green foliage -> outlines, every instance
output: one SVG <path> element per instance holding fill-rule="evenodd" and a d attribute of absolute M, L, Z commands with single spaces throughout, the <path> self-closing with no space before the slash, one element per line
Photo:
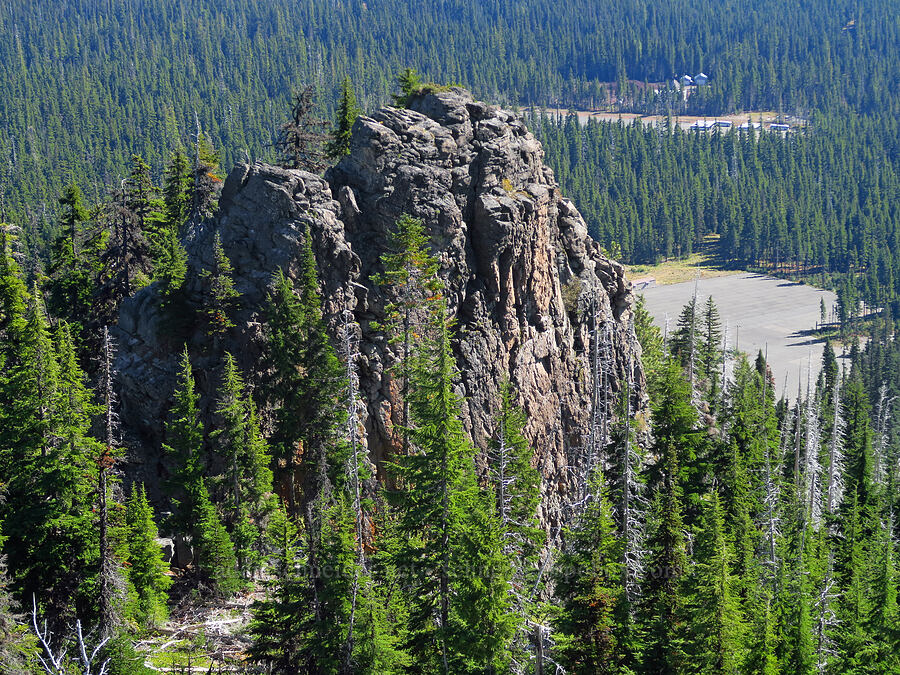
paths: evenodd
<path fill-rule="evenodd" d="M 275 422 L 271 439 L 273 454 L 285 464 L 282 473 L 289 486 L 288 502 L 292 514 L 298 514 L 297 476 L 296 469 L 302 465 L 311 482 L 336 464 L 330 461 L 338 432 L 345 419 L 345 410 L 338 403 L 345 387 L 343 370 L 331 344 L 322 314 L 315 259 L 307 236 L 297 278 L 298 290 L 292 280 L 281 270 L 275 273 L 274 288 L 268 299 L 265 361 L 268 371 L 262 394 L 266 403 L 275 409 Z M 314 483 L 306 482 L 307 498 L 314 497 L 318 489 Z"/>
<path fill-rule="evenodd" d="M 739 581 L 734 572 L 734 552 L 725 530 L 725 523 L 718 493 L 713 491 L 704 510 L 693 554 L 694 564 L 686 580 L 689 600 L 687 606 L 691 632 L 687 649 L 692 666 L 704 673 L 741 673 L 746 655 L 746 626 L 740 601 Z"/>
<path fill-rule="evenodd" d="M 234 288 L 233 273 L 233 268 L 230 260 L 223 248 L 220 235 L 217 231 L 214 238 L 213 255 L 213 263 L 211 268 L 202 270 L 199 275 L 204 282 L 204 296 L 202 312 L 204 316 L 207 333 L 217 340 L 227 333 L 229 329 L 234 327 L 233 316 L 238 307 L 240 293 Z"/>
<path fill-rule="evenodd" d="M 195 389 L 196 384 L 192 373 L 189 355 L 186 346 L 182 354 L 177 387 L 174 394 L 174 404 L 170 412 L 170 418 L 166 425 L 166 441 L 163 445 L 163 449 L 172 459 L 174 466 L 169 487 L 171 493 L 177 496 L 175 522 L 177 530 L 183 533 L 190 532 L 199 515 L 196 510 L 200 492 L 199 487 L 204 471 L 203 442 L 203 426 L 199 416 L 199 395 Z"/>
<path fill-rule="evenodd" d="M 195 555 L 198 567 L 204 581 L 208 583 L 215 593 L 224 597 L 229 597 L 242 588 L 243 584 L 237 570 L 237 562 L 232 541 L 214 506 L 211 502 L 204 481 L 201 479 L 197 492 L 195 511 L 197 518 L 194 530 Z"/>
<path fill-rule="evenodd" d="M 129 603 L 128 612 L 130 618 L 141 628 L 151 628 L 162 624 L 167 619 L 167 589 L 171 586 L 172 580 L 165 574 L 167 567 L 162 558 L 162 552 L 157 542 L 158 534 L 151 507 L 148 502 L 143 484 L 133 487 L 126 508 L 126 517 L 128 556 L 128 580 L 133 589 L 133 600 Z"/>
<path fill-rule="evenodd" d="M 406 107 L 409 103 L 413 96 L 417 94 L 419 90 L 423 85 L 420 76 L 415 69 L 407 67 L 398 73 L 396 80 L 401 92 L 399 95 L 393 95 L 394 104 L 400 107 Z"/>
<path fill-rule="evenodd" d="M 350 145 L 351 131 L 354 123 L 361 112 L 357 104 L 350 78 L 345 76 L 341 84 L 341 91 L 335 118 L 334 128 L 332 132 L 332 138 L 327 147 L 327 154 L 333 159 L 338 159 L 350 153 Z"/>
<path fill-rule="evenodd" d="M 589 502 L 577 522 L 565 534 L 565 546 L 555 566 L 556 597 L 561 601 L 561 607 L 556 623 L 560 653 L 565 664 L 573 672 L 618 673 L 626 656 L 618 642 L 618 624 L 622 617 L 620 611 L 624 598 L 624 590 L 621 584 L 621 544 L 617 541 L 615 524 L 601 470 L 596 468 L 592 477 Z"/>
<path fill-rule="evenodd" d="M 226 465 L 222 487 L 223 502 L 238 515 L 242 506 L 246 506 L 255 517 L 263 515 L 267 509 L 266 497 L 272 490 L 272 475 L 267 445 L 261 433 L 255 404 L 247 391 L 233 356 L 226 352 L 222 380 L 216 411 L 222 421 L 220 427 L 210 435 L 217 441 L 217 450 Z"/>
<path fill-rule="evenodd" d="M 65 320 L 72 325 L 74 335 L 79 338 L 83 337 L 86 324 L 94 317 L 93 298 L 95 281 L 100 269 L 100 254 L 103 244 L 102 238 L 89 227 L 90 215 L 84 205 L 81 191 L 75 183 L 68 185 L 59 200 L 61 209 L 60 232 L 52 248 L 48 294 L 48 308 L 52 314 Z"/>

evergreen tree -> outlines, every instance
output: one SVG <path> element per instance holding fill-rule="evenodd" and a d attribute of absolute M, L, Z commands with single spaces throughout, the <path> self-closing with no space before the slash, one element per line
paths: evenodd
<path fill-rule="evenodd" d="M 224 250 L 219 233 L 215 233 L 213 252 L 213 264 L 211 268 L 202 270 L 199 275 L 204 282 L 204 298 L 202 311 L 204 316 L 207 334 L 214 338 L 214 350 L 218 344 L 219 339 L 227 333 L 230 328 L 234 327 L 233 316 L 238 307 L 240 294 L 234 287 L 232 263 Z"/>
<path fill-rule="evenodd" d="M 226 352 L 221 386 L 216 411 L 222 421 L 220 428 L 210 435 L 218 441 L 218 450 L 226 465 L 223 481 L 224 502 L 233 513 L 232 523 L 236 521 L 242 506 L 246 506 L 257 517 L 265 511 L 264 497 L 271 491 L 272 479 L 268 449 L 260 431 L 255 405 L 247 393 L 233 356 Z"/>
<path fill-rule="evenodd" d="M 558 646 L 562 661 L 572 672 L 597 673 L 618 673 L 623 665 L 624 655 L 617 641 L 617 622 L 623 620 L 618 609 L 624 599 L 623 587 L 619 582 L 621 576 L 620 549 L 601 471 L 598 465 L 591 479 L 590 501 L 575 525 L 565 533 L 566 544 L 555 566 L 555 592 L 561 607 L 555 623 L 559 634 Z"/>
<path fill-rule="evenodd" d="M 403 450 L 407 450 L 406 430 L 409 425 L 409 372 L 415 335 L 424 331 L 429 318 L 443 299 L 442 284 L 437 275 L 439 261 L 428 251 L 428 238 L 423 221 L 403 213 L 396 223 L 396 228 L 390 235 L 389 252 L 380 256 L 384 272 L 373 277 L 375 283 L 389 289 L 392 296 L 385 306 L 385 317 L 384 326 L 391 342 L 400 345 L 401 349 L 397 364 L 394 368 L 401 380 L 402 412 L 401 426 L 404 431 Z"/>
<path fill-rule="evenodd" d="M 6 557 L 0 554 L 0 660 L 9 675 L 26 675 L 33 670 L 28 666 L 32 663 L 37 650 L 36 640 L 28 631 L 24 624 L 23 617 L 18 611 L 18 605 L 10 593 L 9 584 L 6 573 Z M 0 531 L 0 550 L 3 550 L 4 538 Z"/>
<path fill-rule="evenodd" d="M 273 292 L 269 297 L 268 308 L 266 361 L 269 371 L 263 394 L 265 401 L 276 409 L 274 428 L 271 439 L 276 458 L 283 461 L 288 487 L 288 506 L 292 514 L 299 514 L 297 472 L 301 464 L 305 470 L 307 499 L 313 499 L 318 491 L 317 483 L 330 466 L 338 466 L 329 460 L 337 434 L 344 420 L 344 411 L 338 404 L 345 386 L 342 369 L 330 341 L 322 314 L 315 259 L 307 236 L 298 277 L 299 295 L 293 283 L 280 269 L 276 274 Z"/>
<path fill-rule="evenodd" d="M 126 517 L 129 573 L 128 578 L 133 594 L 128 609 L 129 618 L 142 628 L 149 628 L 160 625 L 165 621 L 168 615 L 167 606 L 167 590 L 173 582 L 166 574 L 167 567 L 162 558 L 162 552 L 157 542 L 158 533 L 151 508 L 147 500 L 145 488 L 141 485 L 133 487 L 127 504 Z"/>
<path fill-rule="evenodd" d="M 699 340 L 697 299 L 695 291 L 694 297 L 683 307 L 677 323 L 676 329 L 669 340 L 670 353 L 675 357 L 687 373 L 692 388 L 694 384 L 694 378 L 698 371 L 698 344 Z"/>
<path fill-rule="evenodd" d="M 358 107 L 350 78 L 345 76 L 341 84 L 341 89 L 334 127 L 332 133 L 332 137 L 327 146 L 328 156 L 333 159 L 338 159 L 350 153 L 351 131 L 354 123 L 361 112 Z"/>
<path fill-rule="evenodd" d="M 13 582 L 21 597 L 38 596 L 51 622 L 58 624 L 74 616 L 96 618 L 99 608 L 97 602 L 97 575 L 99 567 L 99 548 L 94 514 L 99 446 L 88 434 L 94 409 L 84 375 L 77 362 L 71 338 L 65 325 L 60 327 L 55 345 L 50 336 L 45 312 L 39 294 L 33 294 L 22 338 L 23 351 L 7 383 L 7 400 L 13 404 L 6 417 L 15 427 L 6 431 L 13 444 L 2 448 L 3 481 L 6 485 L 6 502 L 3 507 L 7 538 L 6 545 Z"/>
<path fill-rule="evenodd" d="M 511 656 L 514 672 L 523 672 L 530 639 L 530 622 L 534 621 L 540 570 L 540 550 L 547 536 L 537 522 L 537 510 L 540 499 L 540 473 L 531 464 L 533 450 L 522 433 L 526 422 L 524 412 L 514 405 L 512 387 L 508 381 L 503 381 L 500 393 L 500 407 L 496 429 L 491 443 L 490 466 L 504 555 L 512 565 L 512 575 L 509 591 L 511 606 L 516 618 L 516 638 Z"/>
<path fill-rule="evenodd" d="M 250 659 L 267 667 L 274 673 L 283 674 L 302 672 L 305 663 L 301 623 L 295 619 L 297 611 L 305 611 L 308 606 L 299 592 L 304 582 L 302 571 L 304 561 L 301 557 L 301 547 L 300 536 L 296 522 L 282 507 L 274 512 L 266 534 L 273 552 L 271 559 L 271 579 L 265 600 L 253 604 L 253 619 L 248 630 L 253 639 L 253 644 L 249 651 Z"/>
<path fill-rule="evenodd" d="M 211 140 L 198 127 L 198 131 L 195 143 L 195 151 L 193 171 L 193 183 L 190 192 L 189 222 L 195 226 L 212 217 L 218 208 L 218 198 L 222 185 L 222 178 L 218 175 L 219 167 L 219 158 L 213 147 Z"/>
<path fill-rule="evenodd" d="M 739 582 L 734 573 L 734 552 L 725 530 L 724 517 L 718 494 L 714 490 L 705 508 L 693 552 L 694 563 L 686 581 L 689 599 L 687 609 L 691 632 L 687 649 L 692 666 L 704 673 L 742 673 L 746 654 L 745 641 L 746 628 L 738 591 Z"/>
<path fill-rule="evenodd" d="M 314 98 L 314 90 L 312 86 L 307 86 L 294 93 L 290 120 L 282 125 L 275 146 L 288 168 L 305 170 L 314 173 L 319 173 L 326 168 L 326 153 L 323 147 L 327 140 L 326 128 L 328 123 L 315 116 L 316 105 Z"/>
<path fill-rule="evenodd" d="M 200 497 L 200 485 L 204 471 L 203 444 L 203 427 L 199 415 L 199 395 L 195 390 L 195 381 L 192 373 L 189 355 L 186 346 L 182 354 L 177 388 L 174 393 L 174 404 L 170 412 L 170 419 L 166 424 L 166 441 L 163 445 L 164 451 L 171 456 L 174 466 L 169 487 L 171 492 L 177 496 L 175 520 L 176 528 L 180 533 L 188 533 L 199 519 L 198 504 Z"/>
<path fill-rule="evenodd" d="M 174 153 L 165 173 L 165 179 L 163 189 L 163 221 L 151 236 L 152 247 L 155 264 L 155 279 L 161 280 L 161 292 L 164 298 L 169 299 L 182 287 L 187 271 L 187 255 L 180 240 L 180 234 L 187 218 L 191 200 L 191 179 L 190 166 L 186 155 L 179 149 Z"/>
<path fill-rule="evenodd" d="M 204 481 L 201 477 L 196 493 L 197 497 L 195 511 L 197 518 L 194 529 L 195 554 L 199 570 L 204 581 L 208 583 L 216 594 L 227 597 L 241 589 L 242 583 L 237 568 L 237 562 L 232 541 L 209 497 Z"/>
<path fill-rule="evenodd" d="M 99 255 L 102 248 L 102 239 L 89 231 L 90 215 L 83 204 L 82 193 L 76 184 L 70 184 L 58 201 L 61 207 L 60 234 L 53 244 L 48 289 L 48 308 L 53 315 L 67 321 L 72 327 L 73 335 L 80 339 L 84 333 L 84 329 L 94 315 L 92 303 L 95 281 L 100 269 Z"/>
<path fill-rule="evenodd" d="M 406 107 L 415 93 L 422 87 L 423 83 L 418 73 L 414 69 L 407 67 L 398 73 L 396 80 L 401 92 L 399 95 L 393 95 L 394 104 L 400 107 Z"/>
<path fill-rule="evenodd" d="M 707 388 L 711 402 L 717 400 L 720 385 L 719 378 L 720 365 L 723 357 L 721 348 L 722 338 L 722 331 L 719 313 L 711 295 L 706 300 L 700 322 L 700 333 L 697 348 L 697 365 L 698 375 L 707 382 Z"/>
<path fill-rule="evenodd" d="M 510 613 L 507 587 L 511 571 L 502 555 L 502 539 L 494 510 L 479 487 L 475 476 L 474 451 L 464 433 L 458 415 L 458 400 L 452 391 L 453 361 L 444 311 L 440 306 L 432 318 L 434 338 L 421 340 L 414 359 L 410 391 L 410 454 L 399 457 L 394 466 L 398 488 L 392 496 L 398 513 L 397 529 L 405 543 L 395 560 L 403 576 L 410 609 L 407 646 L 410 656 L 427 671 L 454 673 L 501 668 L 508 659 L 508 645 L 515 623 Z"/>

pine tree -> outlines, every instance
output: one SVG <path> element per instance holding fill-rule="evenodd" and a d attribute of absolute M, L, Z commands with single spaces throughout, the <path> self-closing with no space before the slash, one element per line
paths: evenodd
<path fill-rule="evenodd" d="M 187 156 L 180 150 L 176 150 L 166 170 L 163 191 L 163 222 L 151 236 L 153 256 L 155 263 L 154 279 L 161 281 L 161 294 L 168 300 L 181 289 L 187 272 L 187 254 L 180 240 L 180 234 L 187 218 L 191 200 L 191 174 Z"/>
<path fill-rule="evenodd" d="M 213 264 L 211 268 L 202 270 L 199 275 L 204 282 L 204 297 L 202 310 L 205 320 L 207 334 L 213 337 L 215 350 L 219 340 L 234 326 L 233 316 L 238 307 L 240 293 L 234 288 L 233 273 L 233 268 L 230 260 L 223 248 L 220 235 L 216 231 L 213 248 Z"/>
<path fill-rule="evenodd" d="M 534 617 L 540 570 L 540 550 L 547 536 L 537 522 L 537 509 L 540 498 L 540 473 L 531 464 L 533 450 L 523 434 L 526 419 L 523 411 L 514 405 L 512 387 L 507 380 L 501 384 L 499 416 L 491 445 L 490 457 L 491 478 L 494 489 L 504 554 L 513 566 L 511 582 L 509 588 L 512 610 L 516 616 L 516 638 L 511 656 L 513 672 L 523 672 L 530 638 L 530 623 Z"/>
<path fill-rule="evenodd" d="M 192 374 L 189 355 L 185 346 L 181 361 L 177 387 L 174 394 L 174 404 L 170 413 L 170 420 L 166 424 L 166 441 L 163 445 L 164 451 L 171 456 L 174 463 L 173 478 L 169 486 L 170 491 L 177 496 L 175 522 L 177 530 L 182 533 L 190 532 L 194 523 L 198 522 L 199 515 L 197 508 L 200 497 L 200 485 L 204 471 L 203 444 L 203 429 L 199 414 L 199 395 L 195 390 L 195 381 Z"/>
<path fill-rule="evenodd" d="M 642 350 L 641 363 L 651 388 L 663 366 L 664 360 L 664 346 L 663 337 L 659 327 L 655 325 L 652 317 L 646 308 L 643 295 L 638 295 L 634 310 L 635 331 Z"/>
<path fill-rule="evenodd" d="M 421 88 L 423 84 L 419 74 L 413 69 L 408 67 L 399 72 L 396 79 L 401 92 L 399 95 L 393 95 L 394 104 L 400 107 L 406 107 L 415 93 Z"/>
<path fill-rule="evenodd" d="M 53 244 L 48 289 L 48 308 L 54 316 L 64 319 L 71 325 L 73 334 L 77 339 L 81 339 L 86 325 L 94 315 L 92 302 L 95 281 L 100 269 L 99 257 L 103 239 L 88 232 L 90 215 L 84 206 L 82 194 L 77 185 L 71 184 L 65 190 L 59 201 L 61 209 L 60 234 Z"/>
<path fill-rule="evenodd" d="M 394 466 L 398 489 L 392 496 L 398 512 L 397 532 L 406 540 L 395 561 L 403 574 L 410 611 L 408 650 L 411 657 L 428 669 L 446 673 L 502 667 L 508 657 L 506 651 L 515 624 L 509 610 L 508 584 L 510 571 L 502 555 L 500 529 L 487 497 L 479 488 L 475 474 L 474 451 L 464 433 L 458 415 L 458 400 L 452 391 L 453 361 L 444 311 L 440 306 L 432 318 L 433 338 L 420 341 L 413 363 L 410 392 L 410 454 L 399 457 Z"/>
<path fill-rule="evenodd" d="M 396 228 L 390 235 L 389 252 L 380 256 L 384 273 L 373 276 L 373 282 L 391 291 L 392 297 L 385 305 L 385 316 L 384 327 L 392 344 L 400 344 L 401 350 L 394 370 L 401 379 L 402 414 L 401 429 L 406 430 L 409 425 L 409 379 L 414 337 L 425 330 L 428 318 L 442 301 L 442 284 L 437 275 L 439 262 L 428 250 L 428 237 L 422 220 L 403 213 L 396 223 Z M 403 452 L 407 451 L 407 436 L 403 430 Z"/>
<path fill-rule="evenodd" d="M 88 436 L 94 409 L 84 375 L 76 360 L 72 341 L 65 324 L 60 327 L 55 345 L 49 334 L 46 315 L 39 294 L 33 294 L 22 336 L 22 351 L 8 380 L 6 398 L 14 405 L 6 412 L 15 427 L 6 431 L 13 444 L 1 448 L 3 473 L 1 480 L 6 483 L 6 502 L 3 506 L 8 539 L 6 547 L 13 581 L 21 597 L 28 597 L 33 593 L 40 598 L 51 621 L 57 624 L 75 616 L 95 618 L 98 612 L 96 583 L 99 566 L 99 548 L 93 511 L 96 491 L 99 444 Z"/>
<path fill-rule="evenodd" d="M 698 312 L 696 290 L 694 297 L 683 307 L 677 323 L 676 329 L 669 340 L 670 353 L 675 357 L 687 373 L 692 389 L 694 385 L 694 380 L 698 370 Z"/>
<path fill-rule="evenodd" d="M 218 208 L 218 198 L 222 185 L 222 178 L 218 175 L 219 167 L 219 158 L 213 147 L 210 138 L 200 130 L 198 122 L 197 134 L 194 151 L 193 182 L 190 193 L 189 223 L 195 226 L 212 217 Z"/>
<path fill-rule="evenodd" d="M 726 534 L 723 513 L 718 494 L 714 490 L 705 508 L 693 552 L 694 563 L 686 581 L 689 595 L 687 611 L 690 623 L 690 636 L 687 650 L 692 665 L 704 673 L 742 673 L 746 654 L 745 641 L 746 628 L 738 591 L 738 580 L 734 574 L 734 551 Z"/>
<path fill-rule="evenodd" d="M 267 666 L 273 673 L 284 674 L 302 672 L 305 660 L 302 653 L 303 643 L 301 625 L 296 619 L 297 610 L 305 610 L 307 604 L 298 592 L 303 583 L 300 535 L 296 523 L 284 508 L 278 508 L 273 514 L 267 534 L 272 553 L 271 579 L 265 600 L 253 604 L 253 618 L 248 630 L 253 639 L 253 644 L 248 651 L 251 661 Z"/>
<path fill-rule="evenodd" d="M 322 314 L 315 259 L 307 236 L 298 277 L 299 289 L 295 290 L 294 283 L 280 270 L 276 273 L 273 291 L 269 298 L 268 307 L 266 362 L 270 373 L 264 387 L 263 395 L 267 403 L 275 408 L 275 423 L 271 440 L 276 457 L 284 463 L 288 487 L 288 504 L 292 515 L 299 513 L 298 501 L 297 470 L 302 463 L 306 476 L 305 493 L 308 499 L 315 498 L 319 476 L 340 464 L 331 460 L 334 443 L 345 420 L 345 410 L 339 405 L 345 386 L 343 370 L 330 341 Z"/>
<path fill-rule="evenodd" d="M 222 420 L 221 427 L 210 435 L 218 442 L 218 450 L 226 465 L 223 488 L 225 506 L 233 512 L 232 522 L 236 522 L 241 507 L 247 507 L 254 517 L 259 516 L 267 509 L 263 499 L 272 489 L 272 474 L 269 468 L 270 460 L 266 443 L 262 437 L 254 403 L 247 393 L 233 356 L 226 352 L 221 385 L 216 411 Z"/>
<path fill-rule="evenodd" d="M 132 168 L 129 177 L 123 181 L 121 190 L 114 194 L 109 216 L 111 233 L 101 259 L 103 264 L 101 297 L 107 305 L 107 311 L 114 315 L 122 300 L 130 296 L 135 285 L 139 287 L 147 283 L 152 275 L 153 261 L 151 255 L 151 246 L 148 236 L 152 228 L 150 224 L 163 216 L 156 211 L 155 195 L 156 189 L 151 180 L 149 167 L 139 155 L 132 156 Z"/>
<path fill-rule="evenodd" d="M 197 492 L 195 511 L 197 519 L 194 530 L 195 554 L 199 570 L 203 578 L 216 594 L 227 597 L 235 593 L 243 586 L 237 568 L 237 562 L 232 542 L 214 506 L 210 501 L 204 481 L 201 477 Z"/>
<path fill-rule="evenodd" d="M 341 90 L 332 137 L 327 146 L 327 154 L 332 159 L 338 159 L 350 153 L 351 131 L 354 123 L 361 112 L 357 105 L 355 94 L 349 77 L 345 76 L 341 85 Z"/>
<path fill-rule="evenodd" d="M 720 386 L 719 377 L 720 364 L 723 357 L 721 349 L 722 335 L 721 322 L 718 311 L 711 295 L 706 300 L 700 322 L 700 333 L 697 348 L 697 369 L 699 377 L 706 381 L 709 400 L 713 401 L 717 400 Z"/>
<path fill-rule="evenodd" d="M 621 617 L 618 610 L 624 599 L 623 587 L 621 583 L 620 543 L 616 540 L 614 523 L 600 467 L 596 466 L 591 481 L 589 502 L 575 525 L 565 533 L 565 546 L 555 566 L 555 593 L 561 605 L 556 621 L 558 633 L 558 646 L 563 663 L 573 672 L 598 673 L 619 673 L 625 657 L 617 640 L 617 622 Z"/>
<path fill-rule="evenodd" d="M 166 575 L 167 567 L 162 558 L 162 552 L 157 542 L 158 533 L 151 508 L 147 500 L 145 488 L 142 483 L 140 486 L 133 486 L 126 510 L 126 517 L 129 573 L 128 579 L 133 591 L 133 598 L 129 604 L 128 611 L 129 618 L 142 628 L 151 628 L 162 624 L 167 619 L 167 590 L 173 581 Z"/>
<path fill-rule="evenodd" d="M 9 675 L 28 675 L 32 670 L 28 667 L 37 652 L 37 645 L 34 636 L 29 633 L 24 623 L 24 618 L 18 611 L 19 607 L 10 591 L 6 571 L 6 560 L 4 555 L 0 554 L 0 660 Z M 3 550 L 4 538 L 0 530 L 0 550 Z"/>
<path fill-rule="evenodd" d="M 697 416 L 689 402 L 688 383 L 682 378 L 680 366 L 670 360 L 665 371 L 652 417 L 655 438 L 654 453 L 658 458 L 656 467 L 650 467 L 651 485 L 655 485 L 655 496 L 648 515 L 647 555 L 644 568 L 645 578 L 642 590 L 641 618 L 646 640 L 643 669 L 653 672 L 679 672 L 685 665 L 685 599 L 682 592 L 682 581 L 687 565 L 685 535 L 682 507 L 684 476 L 680 464 L 691 459 L 692 430 Z M 696 489 L 696 482 L 687 482 Z"/>

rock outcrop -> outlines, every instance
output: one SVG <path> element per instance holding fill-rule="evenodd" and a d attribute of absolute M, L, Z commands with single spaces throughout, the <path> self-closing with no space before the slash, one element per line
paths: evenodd
<path fill-rule="evenodd" d="M 261 309 L 277 267 L 295 275 L 304 231 L 309 228 L 317 261 L 329 325 L 335 331 L 349 317 L 359 325 L 361 391 L 366 404 L 366 440 L 371 459 L 379 465 L 396 445 L 401 411 L 397 382 L 390 377 L 396 349 L 374 325 L 383 315 L 386 295 L 370 278 L 382 269 L 379 262 L 398 217 L 405 213 L 424 219 L 456 323 L 455 350 L 465 426 L 479 448 L 486 448 L 492 433 L 500 383 L 509 377 L 528 416 L 527 434 L 535 449 L 535 463 L 544 475 L 543 519 L 548 525 L 557 519 L 572 482 L 570 467 L 586 434 L 591 403 L 592 376 L 587 357 L 594 329 L 609 337 L 607 399 L 613 401 L 627 367 L 635 368 L 634 404 L 643 404 L 643 386 L 630 322 L 632 297 L 622 266 L 604 257 L 574 205 L 560 194 L 551 170 L 544 165 L 542 147 L 517 115 L 477 101 L 461 89 L 421 96 L 406 109 L 385 108 L 356 122 L 349 154 L 323 178 L 308 173 L 260 164 L 236 166 L 224 184 L 218 220 L 191 234 L 186 243 L 193 272 L 211 264 L 213 232 L 217 231 L 234 266 L 235 283 L 243 298 L 227 347 L 237 355 L 251 380 L 261 350 Z M 214 373 L 212 356 L 203 356 L 204 337 L 198 332 L 172 339 L 161 324 L 157 291 L 151 285 L 124 304 L 118 328 L 123 415 L 136 463 L 142 460 L 147 474 L 158 473 L 159 420 L 164 418 L 174 383 L 177 355 L 186 339 L 200 373 Z M 199 283 L 194 272 L 187 288 L 188 307 L 199 304 Z M 215 374 L 200 389 L 214 392 Z"/>

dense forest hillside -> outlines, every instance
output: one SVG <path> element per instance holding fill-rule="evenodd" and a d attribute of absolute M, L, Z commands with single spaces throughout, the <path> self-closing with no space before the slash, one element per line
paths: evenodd
<path fill-rule="evenodd" d="M 555 168 L 557 178 L 585 215 L 594 237 L 630 263 L 651 263 L 691 254 L 709 234 L 720 235 L 719 254 L 725 264 L 805 278 L 839 293 L 843 313 L 854 313 L 860 300 L 877 307 L 896 302 L 900 288 L 900 127 L 895 117 L 816 114 L 810 126 L 785 134 L 760 130 L 703 133 L 645 125 L 590 121 L 585 127 L 572 116 L 565 119 L 530 117 L 529 125 L 546 145 L 548 163 Z"/>
<path fill-rule="evenodd" d="M 501 103 L 584 107 L 599 104 L 618 94 L 627 102 L 636 99 L 639 84 L 705 71 L 712 80 L 689 100 L 689 108 L 710 114 L 747 109 L 769 109 L 804 114 L 813 109 L 849 110 L 869 114 L 897 115 L 896 85 L 900 78 L 894 53 L 900 40 L 894 4 L 888 0 L 790 4 L 769 0 L 748 5 L 731 0 L 719 3 L 586 0 L 489 2 L 388 0 L 288 1 L 209 0 L 126 2 L 40 0 L 27 3 L 8 3 L 0 9 L 0 29 L 7 38 L 0 47 L 0 176 L 5 203 L 39 234 L 53 228 L 56 194 L 68 180 L 82 181 L 92 202 L 123 178 L 132 153 L 141 154 L 158 177 L 171 151 L 200 123 L 221 153 L 226 167 L 245 156 L 272 159 L 271 142 L 287 111 L 291 89 L 312 83 L 327 110 L 333 105 L 342 76 L 352 77 L 366 110 L 387 102 L 395 72 L 411 64 L 434 81 L 463 83 L 481 97 Z"/>

